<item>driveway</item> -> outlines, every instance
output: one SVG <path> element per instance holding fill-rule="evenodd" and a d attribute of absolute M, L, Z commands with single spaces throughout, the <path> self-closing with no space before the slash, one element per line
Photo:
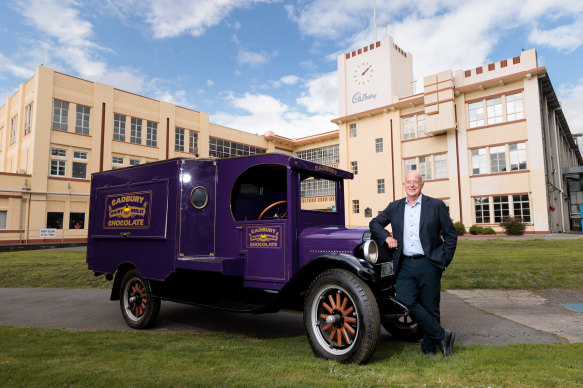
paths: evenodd
<path fill-rule="evenodd" d="M 516 291 L 505 294 L 495 290 L 482 290 L 468 291 L 454 290 L 442 293 L 442 325 L 457 332 L 456 344 L 498 345 L 515 344 L 538 344 L 583 342 L 583 314 L 561 307 L 558 300 L 551 301 L 552 297 L 530 296 L 522 291 L 517 292 L 518 299 L 512 297 Z M 118 302 L 109 301 L 110 290 L 83 289 L 0 288 L 0 325 L 46 328 L 66 328 L 74 330 L 131 330 L 122 318 Z M 279 337 L 304 335 L 302 314 L 283 311 L 273 314 L 258 315 L 234 313 L 191 306 L 164 301 L 154 331 L 228 332 L 261 337 Z M 560 303 L 581 303 L 583 299 L 572 300 L 583 296 L 581 292 L 564 297 L 569 299 Z M 381 336 L 385 340 L 391 340 L 390 335 L 383 330 Z"/>

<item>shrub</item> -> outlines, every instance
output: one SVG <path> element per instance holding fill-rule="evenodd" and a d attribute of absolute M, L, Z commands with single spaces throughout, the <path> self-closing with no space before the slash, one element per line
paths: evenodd
<path fill-rule="evenodd" d="M 505 217 L 500 225 L 504 230 L 506 235 L 523 235 L 525 230 L 525 224 L 523 223 L 521 218 L 513 217 L 507 216 L 509 217 Z"/>
<path fill-rule="evenodd" d="M 469 230 L 470 234 L 475 235 L 483 234 L 483 230 L 485 229 L 479 226 L 474 225 L 469 228 Z"/>
<path fill-rule="evenodd" d="M 464 224 L 461 222 L 455 222 L 454 225 L 454 229 L 455 227 L 458 236 L 461 236 L 465 234 L 466 230 Z"/>
<path fill-rule="evenodd" d="M 485 227 L 487 228 L 483 228 L 482 234 L 487 235 L 495 235 L 496 233 L 494 229 L 490 227 Z"/>

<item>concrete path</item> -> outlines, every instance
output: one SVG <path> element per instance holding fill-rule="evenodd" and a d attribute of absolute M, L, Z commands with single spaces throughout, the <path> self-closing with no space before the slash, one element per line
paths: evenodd
<path fill-rule="evenodd" d="M 583 315 L 542 301 L 543 297 L 532 297 L 520 291 L 511 292 L 487 291 L 454 291 L 442 292 L 442 325 L 457 332 L 456 344 L 498 345 L 515 344 L 536 344 L 581 342 L 581 320 Z M 110 290 L 82 289 L 78 290 L 32 288 L 0 288 L 0 325 L 47 328 L 66 328 L 74 330 L 131 330 L 122 318 L 118 302 L 109 301 Z M 163 301 L 160 314 L 154 331 L 226 332 L 262 337 L 280 337 L 304 335 L 302 314 L 282 311 L 274 314 L 256 315 L 226 312 Z M 394 341 L 383 329 L 381 340 Z M 575 303 L 578 301 L 569 299 L 560 303 Z"/>

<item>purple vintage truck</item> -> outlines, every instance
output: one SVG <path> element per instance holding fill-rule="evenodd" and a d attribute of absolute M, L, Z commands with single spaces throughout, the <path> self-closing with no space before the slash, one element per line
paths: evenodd
<path fill-rule="evenodd" d="M 92 174 L 87 263 L 96 276 L 103 275 L 113 282 L 111 300 L 120 300 L 121 311 L 128 325 L 139 330 L 155 324 L 159 312 L 161 300 L 165 300 L 241 312 L 268 313 L 284 309 L 303 311 L 305 328 L 311 347 L 317 356 L 342 362 L 365 363 L 370 359 L 377 345 L 381 323 L 392 335 L 405 339 L 417 339 L 421 334 L 406 308 L 394 299 L 394 274 L 388 251 L 371 239 L 369 230 L 345 228 L 343 180 L 354 177 L 345 171 L 280 154 L 265 154 L 224 159 L 174 159 L 100 173 Z M 314 187 L 327 187 L 335 199 L 335 206 L 317 210 L 305 208 Z"/>

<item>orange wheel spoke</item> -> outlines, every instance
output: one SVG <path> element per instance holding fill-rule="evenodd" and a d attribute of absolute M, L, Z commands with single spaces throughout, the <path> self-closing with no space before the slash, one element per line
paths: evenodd
<path fill-rule="evenodd" d="M 331 305 L 333 309 L 336 309 L 337 307 L 332 297 L 332 295 L 328 295 L 329 300 Z"/>
<path fill-rule="evenodd" d="M 329 329 L 332 325 L 330 322 L 329 324 L 325 325 L 326 326 L 322 327 L 322 331 L 325 331 Z"/>
<path fill-rule="evenodd" d="M 322 319 L 326 320 L 326 318 L 330 315 L 325 314 L 321 314 L 320 317 Z"/>
<path fill-rule="evenodd" d="M 342 346 L 342 334 L 340 329 L 337 329 L 337 342 L 338 346 Z"/>
<path fill-rule="evenodd" d="M 350 314 L 354 311 L 354 307 L 352 306 L 345 311 L 343 311 L 343 315 L 346 316 Z"/>
<path fill-rule="evenodd" d="M 344 329 L 348 331 L 353 335 L 355 334 L 355 330 L 349 325 L 346 323 L 344 323 L 343 329 L 344 331 Z"/>
<path fill-rule="evenodd" d="M 356 318 L 350 317 L 345 317 L 344 320 L 345 322 L 354 323 L 356 322 Z"/>
<path fill-rule="evenodd" d="M 346 307 L 347 301 L 348 303 L 348 299 L 349 298 L 345 297 L 340 308 L 338 308 L 342 311 L 344 311 L 344 310 Z"/>
<path fill-rule="evenodd" d="M 343 328 L 341 330 L 345 340 L 347 344 L 350 343 L 350 339 L 349 339 L 347 331 Z"/>
<path fill-rule="evenodd" d="M 331 340 L 333 339 L 335 334 L 336 334 L 337 329 L 335 328 L 333 328 L 329 337 L 329 341 L 333 341 Z"/>
<path fill-rule="evenodd" d="M 333 313 L 333 309 L 325 302 L 323 302 L 322 304 L 322 308 L 323 307 L 331 314 Z"/>
<path fill-rule="evenodd" d="M 336 308 L 340 308 L 340 303 L 341 305 L 340 298 L 340 293 L 337 292 L 336 295 Z"/>

